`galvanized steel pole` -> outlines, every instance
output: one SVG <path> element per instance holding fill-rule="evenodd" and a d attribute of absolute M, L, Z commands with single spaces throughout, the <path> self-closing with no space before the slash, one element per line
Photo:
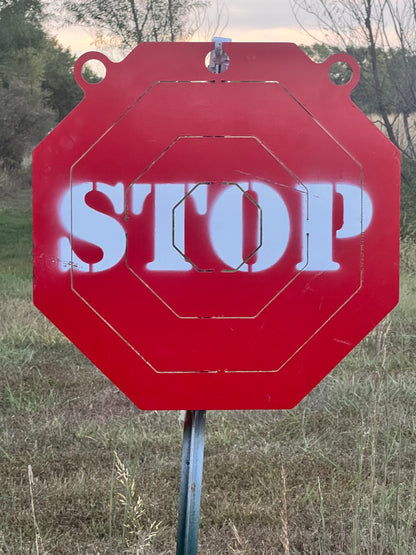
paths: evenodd
<path fill-rule="evenodd" d="M 200 505 L 203 463 L 206 410 L 195 410 L 193 411 L 186 411 L 184 426 L 182 460 L 181 479 L 179 503 L 177 538 L 177 546 L 176 555 L 196 555 L 198 547 L 198 540 Z"/>

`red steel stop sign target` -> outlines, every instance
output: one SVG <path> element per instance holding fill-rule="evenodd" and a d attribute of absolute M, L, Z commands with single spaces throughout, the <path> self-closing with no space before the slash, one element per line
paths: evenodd
<path fill-rule="evenodd" d="M 399 152 L 351 101 L 350 94 L 359 79 L 359 65 L 349 55 L 337 54 L 321 64 L 313 63 L 295 44 L 226 44 L 230 65 L 226 72 L 213 75 L 203 63 L 212 43 L 142 43 L 120 63 L 113 63 L 100 53 L 85 53 L 75 64 L 75 78 L 84 91 L 84 99 L 35 150 L 33 192 L 34 250 L 34 301 L 37 307 L 141 409 L 265 409 L 294 407 L 394 306 L 398 299 L 399 215 Z M 85 61 L 97 59 L 105 65 L 106 77 L 97 85 L 84 82 L 81 71 Z M 348 63 L 353 73 L 349 83 L 339 86 L 330 81 L 329 68 L 336 62 Z"/>

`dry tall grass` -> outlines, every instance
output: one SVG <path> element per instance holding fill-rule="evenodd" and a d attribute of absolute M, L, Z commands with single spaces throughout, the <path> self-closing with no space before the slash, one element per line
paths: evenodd
<path fill-rule="evenodd" d="M 275 412 L 262 411 L 208 412 L 201 513 L 200 554 L 231 554 L 323 553 L 330 554 L 416 554 L 416 382 L 415 363 L 416 341 L 416 247 L 410 240 L 403 248 L 403 272 L 400 304 L 295 410 Z M 32 307 L 30 293 L 30 238 L 21 237 L 19 249 L 6 249 L 0 257 L 0 554 L 110 555 L 137 552 L 160 555 L 174 553 L 181 456 L 182 426 L 175 412 L 142 412 L 133 405 Z"/>

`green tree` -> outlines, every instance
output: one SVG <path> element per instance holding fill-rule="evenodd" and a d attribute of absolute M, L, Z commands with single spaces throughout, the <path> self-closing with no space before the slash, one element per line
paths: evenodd
<path fill-rule="evenodd" d="M 27 152 L 45 136 L 47 132 L 75 106 L 82 99 L 82 92 L 73 78 L 72 70 L 75 59 L 70 52 L 59 45 L 56 40 L 48 36 L 43 28 L 45 18 L 41 0 L 0 0 L 0 167 L 10 169 L 19 166 Z"/>
<path fill-rule="evenodd" d="M 39 81 L 41 73 L 41 63 L 38 58 L 37 49 L 44 36 L 41 26 L 42 14 L 42 7 L 39 0 L 0 0 L 0 76 L 3 87 L 7 87 L 13 79 L 24 77 L 27 82 L 33 84 Z"/>
<path fill-rule="evenodd" d="M 315 16 L 323 40 L 328 47 L 334 47 L 353 54 L 361 64 L 363 84 L 367 91 L 362 88 L 355 93 L 366 106 L 369 113 L 376 114 L 391 141 L 410 157 L 416 160 L 416 133 L 411 124 L 410 115 L 416 113 L 416 0 L 396 1 L 386 0 L 291 0 L 294 13 L 300 23 L 304 13 Z"/>
<path fill-rule="evenodd" d="M 56 40 L 46 36 L 43 44 L 41 53 L 43 57 L 43 69 L 41 82 L 41 86 L 44 93 L 44 103 L 56 113 L 58 121 L 64 118 L 82 99 L 83 95 L 82 91 L 75 81 L 73 75 L 73 67 L 76 59 L 70 51 L 60 46 Z M 88 74 L 88 81 L 93 82 L 100 79 L 87 68 Z"/>
<path fill-rule="evenodd" d="M 0 165 L 4 168 L 8 169 L 19 166 L 28 147 L 41 138 L 48 131 L 54 120 L 52 110 L 44 106 L 44 95 L 41 89 L 42 67 L 43 63 L 37 52 L 38 46 L 43 39 L 44 34 L 41 28 L 42 8 L 39 0 L 0 0 L 0 157 Z"/>
<path fill-rule="evenodd" d="M 55 122 L 53 110 L 44 106 L 42 93 L 40 87 L 31 87 L 26 83 L 18 79 L 12 79 L 7 87 L 0 87 L 0 163 L 3 169 L 10 170 L 20 165 L 27 151 L 46 135 Z"/>
<path fill-rule="evenodd" d="M 378 114 L 379 105 L 375 92 L 374 74 L 372 70 L 371 62 L 367 47 L 348 45 L 345 49 L 320 43 L 309 46 L 302 46 L 303 50 L 316 62 L 321 63 L 333 54 L 346 52 L 356 59 L 360 66 L 360 80 L 351 95 L 354 102 L 368 115 Z M 383 89 L 384 100 L 389 113 L 400 113 L 402 106 L 398 104 L 398 99 L 395 85 L 393 81 L 395 77 L 393 71 L 399 78 L 403 69 L 397 52 L 393 50 L 387 53 L 379 47 L 376 52 L 378 60 L 378 70 L 380 82 Z M 351 70 L 347 64 L 338 64 L 330 70 L 331 79 L 337 84 L 348 82 L 351 76 Z"/>

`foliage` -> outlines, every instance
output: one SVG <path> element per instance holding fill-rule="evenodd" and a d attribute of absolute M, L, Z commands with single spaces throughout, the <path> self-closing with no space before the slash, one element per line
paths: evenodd
<path fill-rule="evenodd" d="M 320 43 L 301 47 L 314 61 L 319 63 L 324 62 L 331 55 L 345 51 L 356 59 L 360 66 L 360 80 L 351 95 L 354 102 L 368 115 L 376 114 L 378 110 L 377 100 L 374 93 L 374 81 L 367 48 L 350 46 L 345 49 Z M 340 64 L 330 71 L 331 78 L 336 84 L 340 84 L 348 82 L 351 76 L 351 68 L 346 64 Z M 395 98 L 389 76 L 385 66 L 382 75 L 382 82 L 385 93 L 389 98 L 389 102 L 392 112 Z M 379 48 L 377 52 L 380 59 L 385 61 L 385 53 Z"/>
<path fill-rule="evenodd" d="M 292 5 L 295 15 L 301 24 L 302 15 L 306 13 L 315 17 L 320 33 L 328 50 L 345 51 L 353 55 L 359 61 L 362 71 L 362 81 L 354 93 L 357 103 L 368 113 L 375 114 L 389 138 L 408 157 L 416 160 L 416 135 L 414 127 L 414 115 L 416 108 L 416 2 L 400 2 L 372 0 L 358 0 L 339 2 L 335 0 L 292 0 Z M 318 57 L 322 52 L 321 46 L 314 49 Z"/>
<path fill-rule="evenodd" d="M 145 549 L 150 547 L 152 541 L 158 533 L 159 529 L 161 523 L 153 521 L 148 528 L 143 524 L 145 512 L 143 500 L 136 490 L 136 481 L 129 468 L 120 459 L 116 451 L 114 453 L 116 477 L 117 484 L 120 490 L 118 493 L 118 500 L 123 510 L 123 527 L 126 533 L 125 542 L 129 552 L 137 555 L 145 553 Z"/>
<path fill-rule="evenodd" d="M 82 92 L 73 79 L 72 70 L 74 58 L 68 50 L 64 49 L 52 38 L 47 35 L 42 26 L 44 21 L 43 5 L 40 0 L 0 0 L 0 167 L 7 169 L 17 168 L 31 148 L 45 136 L 57 122 L 65 116 L 82 98 Z"/>
<path fill-rule="evenodd" d="M 75 59 L 69 50 L 62 48 L 55 39 L 49 36 L 44 29 L 45 17 L 43 0 L 0 0 L 0 168 L 7 171 L 18 168 L 32 147 L 43 138 L 50 129 L 63 118 L 81 101 L 83 93 L 74 80 L 72 70 Z M 73 21 L 96 27 L 104 43 L 108 35 L 117 37 L 118 45 L 133 46 L 143 40 L 173 40 L 189 37 L 197 23 L 191 18 L 198 15 L 207 5 L 206 0 L 149 0 L 143 1 L 89 0 L 85 2 L 70 2 L 66 4 Z M 96 82 L 98 78 L 88 69 L 88 82 Z"/>
<path fill-rule="evenodd" d="M 5 0 L 0 3 L 0 159 L 0 163 L 3 168 L 10 168 L 20 164 L 29 145 L 44 135 L 52 124 L 53 120 L 51 112 L 44 108 L 42 94 L 39 84 L 41 70 L 36 51 L 36 46 L 43 35 L 40 27 L 41 7 L 39 0 Z"/>
<path fill-rule="evenodd" d="M 414 241 L 416 238 L 416 220 L 415 216 L 416 212 L 416 162 L 403 157 L 402 162 L 401 200 L 401 234 L 403 238 L 411 239 Z"/>
<path fill-rule="evenodd" d="M 0 243 L 1 247 L 0 254 L 0 262 L 15 264 L 16 259 L 21 258 L 27 261 L 31 254 L 32 246 L 32 240 L 31 236 L 32 226 L 30 207 L 27 203 L 23 204 L 17 199 L 13 198 L 8 201 L 3 198 L 2 207 L 0 211 Z"/>
<path fill-rule="evenodd" d="M 82 99 L 83 95 L 82 91 L 75 81 L 73 75 L 73 66 L 75 62 L 75 58 L 68 49 L 65 49 L 57 43 L 55 39 L 49 37 L 45 37 L 43 48 L 43 53 L 44 61 L 41 85 L 46 105 L 52 109 L 56 114 L 58 121 L 61 121 Z M 98 80 L 97 76 L 88 70 L 90 74 L 88 78 L 91 83 Z"/>
<path fill-rule="evenodd" d="M 21 164 L 26 152 L 50 130 L 54 122 L 53 111 L 44 105 L 42 93 L 39 88 L 31 87 L 25 82 L 16 79 L 10 82 L 8 87 L 0 88 L 0 162 L 6 170 Z"/>
<path fill-rule="evenodd" d="M 42 37 L 43 33 L 41 27 L 43 16 L 42 0 L 0 0 L 0 70 L 3 75 L 5 67 L 9 71 L 13 71 L 10 58 L 10 53 L 14 51 L 15 53 L 30 47 L 35 47 L 38 42 Z M 20 73 L 20 63 L 25 60 L 19 57 L 13 61 L 17 73 Z"/>
<path fill-rule="evenodd" d="M 415 79 L 416 71 L 416 57 L 406 52 L 406 61 L 403 60 L 403 52 L 398 48 L 393 48 L 387 51 L 377 47 L 376 52 L 378 63 L 378 72 L 386 105 L 389 113 L 397 116 L 404 112 L 408 114 L 416 112 L 416 99 L 412 95 L 410 82 Z M 347 46 L 345 49 L 320 43 L 316 43 L 309 46 L 302 46 L 303 50 L 316 62 L 322 62 L 332 55 L 345 51 L 357 60 L 360 66 L 360 80 L 352 94 L 352 99 L 367 115 L 378 114 L 379 107 L 375 91 L 376 85 L 369 55 L 368 48 L 361 46 Z M 349 66 L 338 66 L 339 73 L 331 76 L 336 83 L 347 82 L 351 74 Z"/>
<path fill-rule="evenodd" d="M 414 163 L 416 159 L 416 3 L 370 0 L 354 0 L 350 2 L 338 2 L 334 0 L 292 0 L 293 10 L 299 21 L 304 13 L 315 16 L 317 24 L 326 43 L 305 48 L 308 54 L 317 61 L 322 61 L 335 52 L 346 51 L 358 60 L 361 70 L 361 80 L 352 93 L 352 99 L 387 134 L 390 139 L 403 152 L 402 185 L 402 205 L 401 224 L 402 236 L 414 235 L 416 227 L 415 221 L 416 199 L 416 167 Z M 337 79 L 347 79 L 345 67 L 344 74 L 337 75 Z"/>
<path fill-rule="evenodd" d="M 132 48 L 143 41 L 172 41 L 189 38 L 195 30 L 200 12 L 208 6 L 209 2 L 204 0 L 66 0 L 65 5 L 71 22 L 89 27 L 96 30 L 98 40 L 103 44 L 109 43 L 125 48 Z"/>

